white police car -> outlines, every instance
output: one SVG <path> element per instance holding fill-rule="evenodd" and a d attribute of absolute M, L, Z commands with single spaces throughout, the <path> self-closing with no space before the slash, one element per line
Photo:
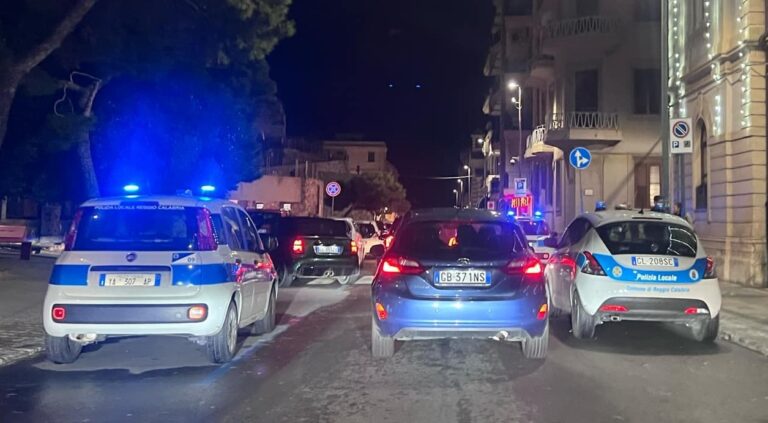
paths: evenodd
<path fill-rule="evenodd" d="M 516 221 L 525 234 L 529 246 L 533 248 L 536 255 L 544 264 L 548 261 L 549 257 L 554 253 L 555 249 L 548 244 L 547 240 L 556 235 L 551 232 L 549 226 L 546 221 L 541 218 L 541 213 L 536 211 L 534 218 L 520 217 L 516 218 Z"/>
<path fill-rule="evenodd" d="M 587 213 L 579 216 L 568 226 L 546 268 L 545 275 L 550 290 L 551 306 L 555 314 L 560 311 L 570 312 L 574 337 L 593 338 L 596 325 L 611 321 L 632 320 L 675 322 L 689 326 L 695 338 L 701 341 L 712 341 L 717 337 L 721 304 L 721 295 L 712 257 L 708 257 L 689 223 L 679 217 L 662 213 L 624 210 Z"/>
<path fill-rule="evenodd" d="M 234 356 L 238 330 L 251 325 L 252 334 L 269 333 L 275 326 L 276 272 L 251 219 L 240 206 L 224 200 L 187 196 L 133 196 L 95 199 L 83 204 L 77 212 L 65 241 L 65 250 L 54 266 L 44 304 L 43 316 L 47 357 L 53 362 L 66 363 L 76 361 L 83 345 L 103 340 L 109 336 L 134 335 L 182 335 L 206 346 L 210 360 L 219 363 L 228 361 Z"/>

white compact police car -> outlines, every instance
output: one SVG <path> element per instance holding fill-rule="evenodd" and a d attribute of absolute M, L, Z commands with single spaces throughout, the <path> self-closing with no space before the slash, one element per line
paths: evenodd
<path fill-rule="evenodd" d="M 548 245 L 547 240 L 557 234 L 552 233 L 546 221 L 542 218 L 541 213 L 537 211 L 533 218 L 523 217 L 519 217 L 515 219 L 518 224 L 522 229 L 525 234 L 529 246 L 534 249 L 535 254 L 542 262 L 542 264 L 546 264 L 549 258 L 554 252 L 554 248 Z"/>
<path fill-rule="evenodd" d="M 257 233 L 256 227 L 246 212 L 236 204 L 224 200 L 187 196 L 132 196 L 88 200 L 77 211 L 65 241 L 65 250 L 54 266 L 44 304 L 43 316 L 47 357 L 53 362 L 68 363 L 77 359 L 84 345 L 100 341 L 109 336 L 136 335 L 182 335 L 206 346 L 210 360 L 219 363 L 228 361 L 234 356 L 238 330 L 251 325 L 252 334 L 269 333 L 275 326 L 276 275 L 271 259 Z"/>
<path fill-rule="evenodd" d="M 570 311 L 573 335 L 578 338 L 593 338 L 596 325 L 611 321 L 634 320 L 673 322 L 688 325 L 697 341 L 712 341 L 718 336 L 721 296 L 713 259 L 707 256 L 691 225 L 683 219 L 673 215 L 637 210 L 589 212 L 578 217 L 568 226 L 546 268 L 545 275 L 550 290 L 551 306 L 554 313 Z"/>

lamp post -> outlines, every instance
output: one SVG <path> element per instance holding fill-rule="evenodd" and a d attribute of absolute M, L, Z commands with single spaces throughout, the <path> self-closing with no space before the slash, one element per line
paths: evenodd
<path fill-rule="evenodd" d="M 463 194 L 464 190 L 463 180 L 460 178 L 456 181 L 460 184 L 459 193 L 462 194 Z"/>
<path fill-rule="evenodd" d="M 468 180 L 467 184 L 468 200 L 468 204 L 471 208 L 472 203 L 471 192 L 471 180 L 472 170 L 468 165 L 464 165 L 463 168 L 468 171 L 467 172 L 467 176 Z"/>
<path fill-rule="evenodd" d="M 458 203 L 458 191 L 455 189 L 453 189 L 453 193 L 455 194 L 455 206 L 456 206 L 460 205 Z"/>
<path fill-rule="evenodd" d="M 522 177 L 522 160 L 524 155 L 522 137 L 522 88 L 516 81 L 512 80 L 507 83 L 508 89 L 512 90 L 517 89 L 517 97 L 512 97 L 512 102 L 518 113 L 518 164 L 519 176 Z"/>

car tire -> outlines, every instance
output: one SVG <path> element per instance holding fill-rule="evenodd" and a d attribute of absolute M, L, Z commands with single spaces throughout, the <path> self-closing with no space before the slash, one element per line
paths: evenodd
<path fill-rule="evenodd" d="M 358 277 L 350 276 L 346 276 L 342 277 L 336 278 L 340 285 L 347 285 L 351 284 L 358 279 L 356 278 Z"/>
<path fill-rule="evenodd" d="M 237 310 L 234 302 L 231 302 L 227 310 L 223 325 L 219 332 L 214 335 L 207 337 L 207 352 L 210 361 L 214 363 L 225 363 L 230 361 L 234 357 L 237 340 L 238 327 Z"/>
<path fill-rule="evenodd" d="M 374 318 L 372 318 L 371 325 L 371 344 L 373 358 L 381 358 L 392 357 L 394 354 L 394 338 L 382 334 Z"/>
<path fill-rule="evenodd" d="M 571 314 L 572 334 L 578 339 L 590 339 L 594 337 L 596 324 L 595 320 L 593 316 L 588 315 L 581 304 L 578 292 L 574 290 Z"/>
<path fill-rule="evenodd" d="M 82 346 L 80 343 L 73 341 L 67 336 L 61 337 L 57 337 L 45 334 L 44 344 L 45 346 L 46 356 L 49 361 L 59 364 L 64 364 L 71 363 L 77 360 L 82 350 Z"/>
<path fill-rule="evenodd" d="M 522 341 L 522 352 L 524 357 L 528 359 L 545 359 L 548 351 L 549 335 L 549 323 L 547 323 L 541 336 L 537 337 L 531 337 Z"/>
<path fill-rule="evenodd" d="M 719 331 L 719 315 L 714 318 L 710 318 L 703 322 L 693 325 L 691 329 L 694 339 L 700 342 L 704 342 L 709 343 L 713 342 L 717 339 Z"/>
<path fill-rule="evenodd" d="M 251 328 L 251 334 L 256 335 L 261 335 L 269 333 L 275 328 L 276 314 L 275 307 L 276 309 L 276 299 L 275 290 L 272 289 L 269 297 L 267 309 L 265 316 L 261 319 L 254 322 Z"/>
<path fill-rule="evenodd" d="M 295 278 L 289 271 L 288 266 L 283 266 L 281 271 L 279 273 L 279 286 L 283 288 L 289 287 L 294 283 Z"/>

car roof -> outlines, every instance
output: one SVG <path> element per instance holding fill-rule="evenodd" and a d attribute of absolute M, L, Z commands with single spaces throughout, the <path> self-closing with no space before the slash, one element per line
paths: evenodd
<path fill-rule="evenodd" d="M 585 213 L 579 216 L 586 219 L 595 227 L 613 223 L 637 220 L 648 220 L 659 221 L 681 225 L 692 229 L 691 224 L 684 219 L 678 216 L 666 213 L 654 212 L 647 210 L 605 210 L 607 211 L 591 212 Z"/>
<path fill-rule="evenodd" d="M 217 198 L 188 196 L 184 195 L 171 196 L 167 195 L 130 195 L 125 196 L 95 198 L 88 200 L 80 206 L 85 207 L 112 206 L 122 205 L 126 205 L 131 203 L 156 202 L 164 206 L 199 207 L 203 207 L 215 211 L 219 211 L 223 205 L 227 205 L 241 208 L 237 204 L 227 200 Z"/>
<path fill-rule="evenodd" d="M 499 212 L 485 209 L 471 209 L 449 208 L 434 208 L 430 209 L 423 209 L 411 211 L 406 221 L 449 220 L 474 220 L 508 222 L 512 221 Z"/>

